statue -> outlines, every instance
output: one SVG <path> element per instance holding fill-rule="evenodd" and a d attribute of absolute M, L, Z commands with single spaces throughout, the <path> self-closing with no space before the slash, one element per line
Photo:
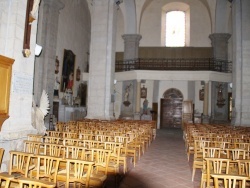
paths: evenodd
<path fill-rule="evenodd" d="M 128 84 L 125 89 L 124 100 L 123 104 L 126 106 L 129 106 L 131 104 L 129 100 L 129 95 L 130 89 L 132 85 L 130 82 L 129 86 Z"/>
<path fill-rule="evenodd" d="M 48 114 L 49 108 L 49 100 L 48 95 L 45 90 L 43 90 L 40 101 L 40 105 L 41 106 L 37 107 L 33 97 L 32 117 L 31 115 L 32 121 L 32 125 L 38 132 L 38 134 L 44 135 L 46 131 L 46 128 L 44 122 L 44 117 Z"/>
<path fill-rule="evenodd" d="M 148 108 L 148 100 L 146 98 L 143 103 L 143 114 L 146 114 L 147 116 Z"/>

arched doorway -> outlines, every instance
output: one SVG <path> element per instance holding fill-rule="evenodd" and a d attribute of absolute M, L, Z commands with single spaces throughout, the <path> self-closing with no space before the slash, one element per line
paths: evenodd
<path fill-rule="evenodd" d="M 182 106 L 183 96 L 181 92 L 181 91 L 175 88 L 169 88 L 171 89 L 166 90 L 163 95 L 163 98 L 161 98 L 161 105 L 160 120 L 160 124 L 161 128 L 172 127 L 181 128 L 182 118 Z"/>

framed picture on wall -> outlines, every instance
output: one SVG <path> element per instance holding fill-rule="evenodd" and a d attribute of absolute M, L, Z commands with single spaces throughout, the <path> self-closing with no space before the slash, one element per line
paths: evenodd
<path fill-rule="evenodd" d="M 199 89 L 199 100 L 202 101 L 204 100 L 204 89 L 203 87 L 200 91 Z"/>
<path fill-rule="evenodd" d="M 64 52 L 63 63 L 62 71 L 61 84 L 61 92 L 65 92 L 66 89 L 74 91 L 73 90 L 74 77 L 75 61 L 75 54 L 70 50 L 66 50 L 65 48 Z"/>
<path fill-rule="evenodd" d="M 141 89 L 141 98 L 147 98 L 147 88 L 145 88 L 144 84 L 143 87 Z"/>

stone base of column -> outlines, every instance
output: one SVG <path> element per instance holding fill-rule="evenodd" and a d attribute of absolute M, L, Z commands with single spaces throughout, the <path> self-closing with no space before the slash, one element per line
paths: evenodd
<path fill-rule="evenodd" d="M 202 118 L 202 124 L 209 124 L 210 122 L 210 117 L 208 116 L 203 115 Z"/>
<path fill-rule="evenodd" d="M 139 113 L 134 113 L 134 120 L 140 120 L 141 118 L 141 114 Z"/>

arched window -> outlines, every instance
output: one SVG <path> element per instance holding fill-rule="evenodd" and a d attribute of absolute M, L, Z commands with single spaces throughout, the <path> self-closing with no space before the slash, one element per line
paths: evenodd
<path fill-rule="evenodd" d="M 166 13 L 166 40 L 165 40 L 167 48 L 168 47 L 181 47 L 185 46 L 185 12 L 181 11 L 171 11 Z"/>
<path fill-rule="evenodd" d="M 166 4 L 162 7 L 161 22 L 161 44 L 162 46 L 173 47 L 177 46 L 181 47 L 186 46 L 190 46 L 190 8 L 188 4 L 180 2 L 172 2 Z M 176 24 L 182 27 L 182 34 L 180 34 L 177 28 L 173 29 L 175 25 L 172 24 Z M 166 30 L 170 29 L 170 36 L 171 37 L 165 35 L 169 33 L 169 31 Z M 178 37 L 176 41 L 174 37 L 180 35 L 182 37 Z M 181 41 L 183 42 L 180 46 L 179 42 L 177 44 L 177 41 Z M 174 46 L 173 44 L 173 40 L 174 42 L 175 40 L 176 42 Z M 177 11 L 177 15 L 176 17 L 176 13 Z M 172 31 L 171 33 L 171 29 L 172 27 Z"/>

